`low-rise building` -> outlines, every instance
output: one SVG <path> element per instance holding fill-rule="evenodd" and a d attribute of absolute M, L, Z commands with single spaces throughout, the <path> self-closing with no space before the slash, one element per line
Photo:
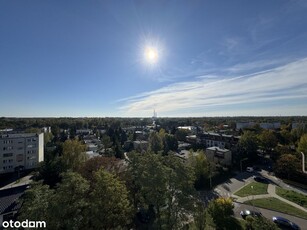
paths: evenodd
<path fill-rule="evenodd" d="M 222 149 L 225 148 L 230 149 L 234 149 L 238 143 L 238 142 L 240 138 L 236 136 L 217 133 L 211 132 L 205 132 L 199 136 L 200 142 L 202 144 L 207 148 L 210 147 L 218 147 Z"/>
<path fill-rule="evenodd" d="M 135 150 L 139 152 L 147 151 L 149 145 L 148 141 L 133 141 L 133 146 L 134 150 Z"/>
<path fill-rule="evenodd" d="M 217 147 L 211 147 L 207 148 L 205 153 L 207 158 L 210 162 L 214 162 L 215 164 L 219 164 L 223 166 L 231 166 L 232 164 L 232 152 L 229 150 L 224 148 L 224 149 Z"/>

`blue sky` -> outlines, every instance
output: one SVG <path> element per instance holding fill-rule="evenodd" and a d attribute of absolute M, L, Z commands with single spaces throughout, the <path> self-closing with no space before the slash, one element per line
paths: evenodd
<path fill-rule="evenodd" d="M 307 2 L 303 0 L 270 0 L 248 1 L 244 0 L 178 1 L 106 1 L 14 0 L 0 0 L 0 116 L 23 117 L 58 117 L 62 116 L 83 117 L 122 116 L 126 117 L 143 116 L 152 116 L 154 108 L 159 116 L 226 116 L 249 115 L 253 116 L 270 115 L 307 115 Z M 159 59 L 153 64 L 148 63 L 143 56 L 147 46 L 156 47 Z"/>

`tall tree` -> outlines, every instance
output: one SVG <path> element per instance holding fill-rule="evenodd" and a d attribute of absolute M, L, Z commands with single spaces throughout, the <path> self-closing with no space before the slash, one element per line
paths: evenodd
<path fill-rule="evenodd" d="M 299 169 L 300 169 L 300 166 L 298 158 L 294 155 L 290 154 L 283 154 L 285 155 L 281 155 L 279 159 L 277 160 L 275 168 L 275 171 L 278 175 L 289 178 Z"/>
<path fill-rule="evenodd" d="M 164 155 L 168 154 L 169 151 L 177 151 L 178 149 L 178 142 L 176 138 L 175 139 L 174 135 L 169 134 L 165 134 L 163 139 L 164 151 Z"/>
<path fill-rule="evenodd" d="M 258 145 L 257 141 L 257 137 L 253 132 L 249 131 L 245 131 L 241 137 L 239 141 L 239 148 L 242 152 L 245 157 L 249 157 L 251 159 L 255 159 L 257 153 Z"/>
<path fill-rule="evenodd" d="M 96 182 L 95 187 L 91 195 L 91 209 L 89 214 L 90 220 L 90 226 L 94 229 L 115 229 L 119 228 L 122 229 L 130 223 L 132 215 L 132 211 L 130 203 L 128 199 L 128 192 L 124 184 L 118 179 L 113 175 L 107 172 L 102 168 L 96 172 Z"/>
<path fill-rule="evenodd" d="M 114 157 L 110 157 L 98 156 L 89 159 L 83 163 L 81 165 L 78 171 L 84 178 L 91 182 L 95 182 L 94 177 L 95 179 L 95 173 L 101 168 L 102 168 L 108 172 L 118 175 L 120 174 L 120 160 Z"/>
<path fill-rule="evenodd" d="M 105 133 L 102 137 L 102 142 L 104 149 L 104 153 L 107 154 L 108 148 L 110 148 L 112 146 L 112 142 L 110 136 L 109 136 L 106 134 Z"/>
<path fill-rule="evenodd" d="M 89 184 L 80 174 L 72 172 L 68 172 L 63 174 L 62 182 L 58 186 L 52 200 L 50 200 L 51 207 L 49 215 L 52 219 L 57 220 L 54 224 L 53 229 L 70 229 L 74 230 L 83 229 L 87 228 L 88 223 L 88 219 L 87 212 L 90 209 L 89 204 L 88 196 L 89 192 Z"/>
<path fill-rule="evenodd" d="M 129 155 L 131 162 L 129 165 L 129 171 L 135 184 L 139 198 L 139 202 L 143 200 L 143 205 L 148 207 L 153 206 L 156 213 L 156 219 L 153 227 L 157 229 L 176 229 L 180 227 L 182 223 L 187 219 L 193 203 L 192 195 L 194 191 L 193 189 L 194 175 L 193 171 L 190 167 L 186 165 L 178 158 L 173 155 L 164 156 L 164 157 L 158 154 L 148 153 L 142 155 L 136 154 Z"/>
<path fill-rule="evenodd" d="M 212 217 L 217 228 L 218 229 L 227 229 L 227 225 L 229 222 L 229 217 L 230 219 L 232 214 L 233 216 L 233 210 L 234 206 L 231 199 L 229 198 L 217 198 L 209 203 L 208 208 L 207 208 L 209 213 Z"/>
<path fill-rule="evenodd" d="M 85 151 L 86 151 L 86 146 L 79 141 L 77 140 L 66 140 L 63 145 L 63 152 L 62 159 L 63 163 L 68 167 L 66 168 L 76 171 L 78 168 L 87 158 Z"/>
<path fill-rule="evenodd" d="M 204 187 L 206 182 L 209 175 L 209 163 L 203 150 L 198 150 L 197 153 L 197 155 L 191 155 L 189 158 L 189 162 L 193 169 L 194 169 L 195 177 L 195 185 L 196 189 L 199 189 Z"/>
<path fill-rule="evenodd" d="M 302 153 L 307 154 L 307 134 L 303 134 L 305 135 L 302 135 L 298 144 L 298 151 L 300 152 L 304 152 Z"/>
<path fill-rule="evenodd" d="M 36 182 L 31 184 L 31 188 L 26 191 L 24 196 L 22 200 L 23 204 L 20 210 L 20 214 L 18 218 L 21 222 L 27 219 L 34 221 L 40 221 L 44 220 L 47 224 L 48 222 L 48 227 L 53 224 L 55 220 L 52 219 L 50 215 L 50 202 L 53 198 L 54 194 L 53 190 L 49 189 L 49 185 L 44 185 L 40 182 Z"/>
<path fill-rule="evenodd" d="M 161 137 L 158 133 L 154 132 L 152 132 L 149 137 L 149 150 L 152 152 L 157 153 L 163 150 L 163 142 Z"/>
<path fill-rule="evenodd" d="M 267 153 L 271 153 L 272 148 L 275 148 L 278 142 L 278 141 L 273 131 L 269 130 L 263 130 L 261 134 L 259 136 L 260 143 L 263 148 Z"/>

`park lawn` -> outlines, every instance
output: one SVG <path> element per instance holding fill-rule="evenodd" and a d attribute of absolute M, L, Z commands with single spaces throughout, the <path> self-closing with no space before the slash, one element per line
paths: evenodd
<path fill-rule="evenodd" d="M 251 195 L 255 195 L 268 194 L 267 190 L 268 188 L 268 184 L 256 182 L 253 182 L 245 186 L 239 190 L 235 193 L 233 194 L 242 197 L 250 196 Z M 252 185 L 253 187 L 253 188 L 251 187 Z"/>
<path fill-rule="evenodd" d="M 244 202 L 246 204 L 253 205 L 258 207 L 270 209 L 276 211 L 285 213 L 291 215 L 307 219 L 307 212 L 305 212 L 290 205 L 276 198 L 263 198 L 261 199 L 257 199 Z"/>
<path fill-rule="evenodd" d="M 276 194 L 283 198 L 293 202 L 297 204 L 306 208 L 307 208 L 307 195 L 303 195 L 303 194 L 297 192 L 284 189 L 280 188 L 281 187 L 276 187 Z"/>

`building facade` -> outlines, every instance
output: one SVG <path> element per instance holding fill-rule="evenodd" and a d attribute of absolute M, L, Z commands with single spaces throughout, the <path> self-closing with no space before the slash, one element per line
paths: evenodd
<path fill-rule="evenodd" d="M 230 150 L 226 149 L 222 149 L 218 147 L 210 147 L 206 149 L 206 153 L 205 151 L 208 160 L 215 163 L 215 164 L 219 164 L 225 166 L 231 166 L 232 164 L 232 154 Z"/>
<path fill-rule="evenodd" d="M 204 145 L 206 148 L 211 147 L 218 147 L 222 149 L 225 148 L 233 150 L 237 145 L 239 140 L 239 137 L 231 135 L 222 134 L 210 132 L 205 132 L 199 136 L 200 140 L 200 143 Z"/>
<path fill-rule="evenodd" d="M 0 174 L 9 173 L 16 171 L 18 169 L 32 169 L 38 167 L 38 163 L 44 161 L 44 134 L 22 133 L 24 134 L 0 134 Z"/>

